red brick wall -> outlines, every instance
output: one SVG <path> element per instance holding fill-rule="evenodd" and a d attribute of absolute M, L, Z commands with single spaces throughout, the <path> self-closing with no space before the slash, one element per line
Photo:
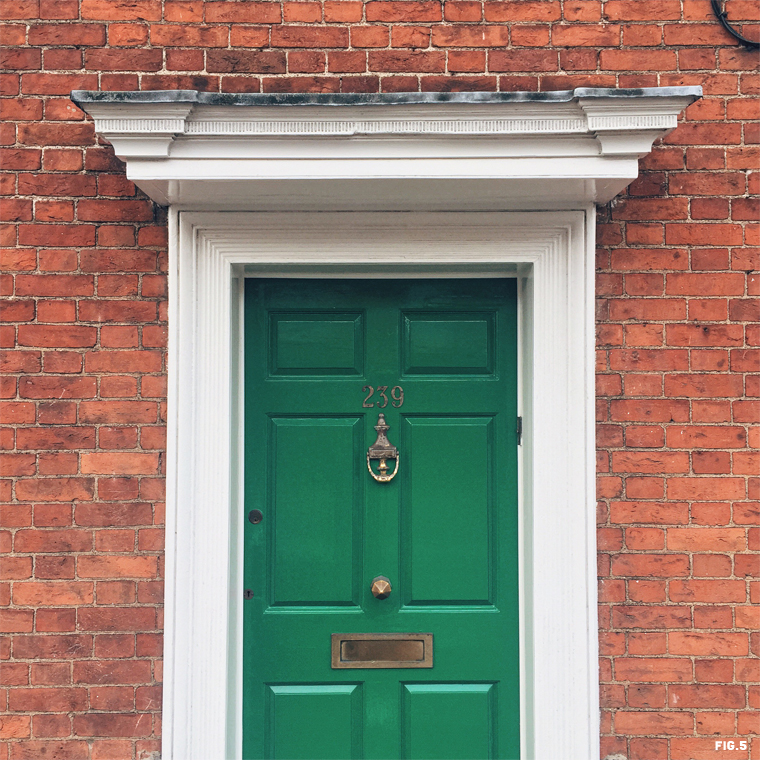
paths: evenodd
<path fill-rule="evenodd" d="M 599 211 L 598 300 L 599 569 L 602 726 L 601 756 L 617 753 L 641 760 L 750 757 L 749 752 L 714 750 L 715 739 L 755 738 L 751 757 L 760 758 L 760 709 L 758 609 L 760 432 L 760 339 L 758 217 L 759 114 L 757 56 L 739 47 L 712 17 L 709 0 L 536 0 L 440 2 L 121 0 L 3 0 L 2 82 L 0 260 L 2 268 L 1 365 L 0 599 L 0 760 L 50 758 L 148 758 L 159 748 L 160 722 L 165 329 L 165 226 L 162 214 L 124 178 L 123 168 L 67 95 L 77 89 L 194 89 L 232 91 L 554 90 L 583 86 L 623 87 L 702 84 L 706 96 L 687 110 L 684 123 L 642 162 L 642 174 L 627 193 Z M 749 37 L 760 33 L 758 6 L 751 0 L 728 0 L 727 11 Z"/>

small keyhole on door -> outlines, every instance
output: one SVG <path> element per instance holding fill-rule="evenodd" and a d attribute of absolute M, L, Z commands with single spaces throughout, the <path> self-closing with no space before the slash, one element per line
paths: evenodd
<path fill-rule="evenodd" d="M 257 509 L 252 509 L 249 513 L 248 517 L 250 522 L 255 525 L 260 523 L 263 519 L 263 515 L 261 511 Z"/>
<path fill-rule="evenodd" d="M 248 600 L 253 598 L 254 594 L 253 590 L 249 589 L 245 589 L 244 592 L 244 599 Z"/>

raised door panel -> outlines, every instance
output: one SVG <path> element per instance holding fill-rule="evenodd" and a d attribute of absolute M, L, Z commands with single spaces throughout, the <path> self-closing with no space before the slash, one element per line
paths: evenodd
<path fill-rule="evenodd" d="M 359 760 L 362 756 L 362 719 L 361 686 L 357 684 L 313 684 L 309 685 L 269 685 L 267 695 L 269 718 L 269 757 L 273 760 Z"/>
<path fill-rule="evenodd" d="M 344 606 L 358 603 L 360 591 L 354 568 L 361 566 L 362 485 L 356 453 L 362 442 L 361 419 L 357 417 L 307 418 L 274 417 L 270 420 L 271 500 L 269 527 L 271 548 L 270 598 L 272 606 Z"/>
<path fill-rule="evenodd" d="M 404 602 L 411 605 L 484 605 L 493 603 L 494 563 L 494 506 L 491 459 L 494 449 L 492 417 L 426 417 L 405 418 L 403 450 L 408 452 L 401 502 L 401 546 L 402 586 L 406 592 Z"/>
<path fill-rule="evenodd" d="M 446 312 L 428 310 L 417 312 L 403 312 L 402 366 L 404 375 L 491 375 L 494 367 L 495 329 L 496 314 L 492 312 Z"/>
<path fill-rule="evenodd" d="M 269 315 L 270 371 L 271 376 L 340 376 L 361 375 L 363 371 L 364 351 L 364 326 L 362 313 L 356 312 L 342 313 L 311 311 L 276 312 Z"/>
<path fill-rule="evenodd" d="M 425 683 L 421 684 L 405 684 L 402 696 L 402 757 L 406 760 L 483 760 L 497 757 L 496 739 L 498 732 L 495 707 L 496 684 L 473 684 Z"/>

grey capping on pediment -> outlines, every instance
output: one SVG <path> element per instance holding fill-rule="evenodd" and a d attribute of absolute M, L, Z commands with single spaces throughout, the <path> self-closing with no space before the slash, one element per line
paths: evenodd
<path fill-rule="evenodd" d="M 532 102 L 537 103 L 557 102 L 565 103 L 580 99 L 612 98 L 637 100 L 643 98 L 702 97 L 702 88 L 698 86 L 678 87 L 626 88 L 577 88 L 573 90 L 538 92 L 496 92 L 396 93 L 360 94 L 350 93 L 214 93 L 189 90 L 145 91 L 96 91 L 76 90 L 71 92 L 71 98 L 76 104 L 84 107 L 89 104 L 191 104 L 219 106 L 367 106 L 418 105 L 440 103 L 469 105 L 477 105 Z"/>

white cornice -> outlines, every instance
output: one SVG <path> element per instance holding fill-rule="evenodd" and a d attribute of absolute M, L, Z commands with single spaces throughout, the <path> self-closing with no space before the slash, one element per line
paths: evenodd
<path fill-rule="evenodd" d="M 559 207 L 591 201 L 606 202 L 637 176 L 637 159 L 650 151 L 653 142 L 676 127 L 678 114 L 701 94 L 700 87 L 628 90 L 579 89 L 554 93 L 469 93 L 441 95 L 309 96 L 229 95 L 198 93 L 193 91 L 121 93 L 74 92 L 71 97 L 94 118 L 96 131 L 113 145 L 117 156 L 127 163 L 128 176 L 159 203 L 197 209 L 217 207 L 270 210 L 286 206 L 305 209 L 463 208 L 455 199 L 459 182 L 476 181 L 463 200 L 465 209 Z M 334 186 L 336 182 L 351 183 L 351 189 Z"/>

